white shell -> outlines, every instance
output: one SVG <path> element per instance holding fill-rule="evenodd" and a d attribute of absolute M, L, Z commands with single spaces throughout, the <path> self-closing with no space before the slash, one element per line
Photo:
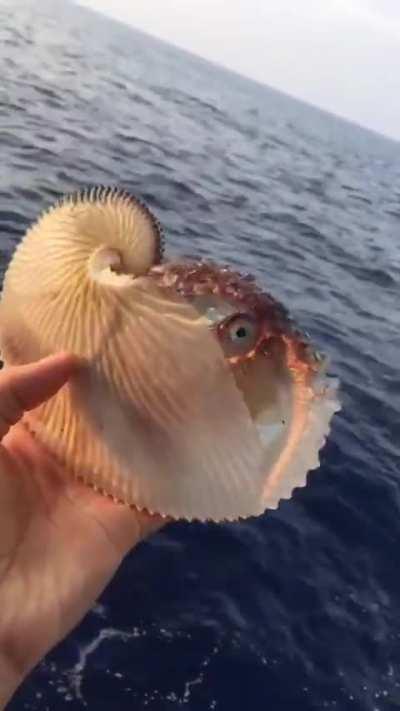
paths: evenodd
<path fill-rule="evenodd" d="M 257 427 L 264 444 L 264 470 L 266 474 L 262 500 L 262 509 L 277 508 L 280 500 L 291 498 L 294 488 L 305 486 L 308 472 L 319 467 L 319 452 L 324 445 L 329 433 L 332 416 L 341 409 L 337 395 L 338 381 L 332 378 L 325 378 L 320 382 L 317 376 L 312 387 L 299 383 L 286 392 L 287 398 L 284 410 L 285 426 L 278 424 L 273 431 L 273 436 L 267 431 L 273 429 L 270 425 Z"/>
<path fill-rule="evenodd" d="M 73 382 L 45 404 L 25 416 L 39 439 L 66 464 L 71 472 L 118 499 L 153 512 L 178 518 L 229 519 L 252 514 L 262 486 L 262 451 L 254 425 L 216 341 L 205 322 L 191 306 L 172 293 L 169 299 L 147 276 L 141 276 L 150 265 L 154 247 L 153 222 L 132 202 L 120 200 L 117 193 L 94 197 L 90 202 L 68 201 L 44 216 L 28 233 L 16 251 L 5 278 L 1 306 L 0 344 L 6 365 L 30 362 L 57 351 L 70 351 L 86 358 L 88 364 Z"/>

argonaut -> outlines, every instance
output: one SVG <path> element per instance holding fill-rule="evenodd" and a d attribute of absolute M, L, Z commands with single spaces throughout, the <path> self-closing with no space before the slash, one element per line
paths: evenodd
<path fill-rule="evenodd" d="M 295 487 L 305 485 L 307 472 L 319 465 L 319 452 L 328 434 L 332 417 L 339 408 L 336 380 L 326 374 L 327 362 L 297 329 L 283 306 L 260 288 L 252 278 L 209 261 L 187 260 L 165 261 L 163 230 L 149 209 L 138 200 L 120 189 L 99 187 L 71 195 L 58 202 L 31 227 L 15 251 L 5 276 L 0 306 L 0 346 L 5 365 L 22 364 L 59 351 L 71 351 L 84 359 L 81 371 L 57 395 L 25 416 L 26 425 L 72 474 L 117 500 L 173 518 L 222 521 L 257 515 L 290 496 Z"/>

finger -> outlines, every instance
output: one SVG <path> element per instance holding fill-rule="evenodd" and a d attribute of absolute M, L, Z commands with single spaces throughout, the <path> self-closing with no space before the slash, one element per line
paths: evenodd
<path fill-rule="evenodd" d="M 54 395 L 80 367 L 81 361 L 75 355 L 61 353 L 47 358 L 35 363 L 21 366 L 12 366 L 0 372 L 0 439 L 2 439 L 8 431 L 22 416 L 25 411 L 33 409 Z"/>

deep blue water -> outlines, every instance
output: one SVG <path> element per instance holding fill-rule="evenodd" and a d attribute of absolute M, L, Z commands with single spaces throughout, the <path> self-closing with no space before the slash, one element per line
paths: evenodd
<path fill-rule="evenodd" d="M 145 198 L 164 224 L 170 251 L 212 256 L 255 272 L 266 288 L 285 303 L 320 347 L 329 352 L 342 383 L 343 410 L 337 418 L 319 470 L 309 475 L 309 484 L 276 512 L 237 525 L 174 524 L 140 547 L 126 561 L 99 603 L 79 627 L 29 678 L 10 705 L 10 710 L 117 709 L 252 711 L 381 711 L 400 707 L 400 333 L 400 146 L 94 14 L 60 2 L 0 0 L 0 255 L 3 268 L 15 243 L 31 220 L 58 195 L 90 183 L 118 184 Z"/>

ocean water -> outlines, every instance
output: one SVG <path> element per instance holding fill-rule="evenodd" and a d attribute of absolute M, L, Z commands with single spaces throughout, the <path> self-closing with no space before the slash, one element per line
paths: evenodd
<path fill-rule="evenodd" d="M 117 184 L 144 198 L 165 225 L 169 253 L 207 255 L 255 273 L 267 289 L 284 302 L 320 347 L 331 354 L 333 371 L 341 378 L 343 410 L 336 418 L 320 469 L 308 475 L 309 484 L 275 512 L 235 525 L 174 524 L 143 544 L 126 559 L 114 581 L 77 630 L 43 661 L 17 693 L 9 710 L 163 710 L 176 709 L 231 711 L 381 711 L 400 708 L 400 306 L 400 146 L 81 8 L 58 1 L 0 0 L 0 259 L 3 271 L 11 250 L 31 220 L 59 195 L 91 183 Z"/>

